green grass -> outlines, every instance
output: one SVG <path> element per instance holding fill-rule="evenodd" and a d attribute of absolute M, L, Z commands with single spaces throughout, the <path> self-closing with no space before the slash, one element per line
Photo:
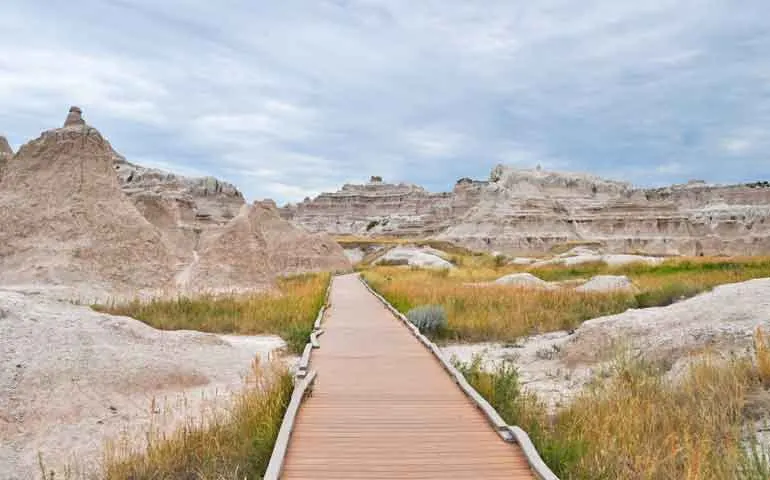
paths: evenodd
<path fill-rule="evenodd" d="M 93 305 L 95 310 L 116 315 L 130 316 L 158 329 L 169 330 L 194 330 L 213 333 L 255 334 L 275 334 L 284 338 L 293 353 L 301 352 L 312 330 L 317 313 L 325 301 L 325 293 L 330 280 L 330 273 L 298 275 L 279 280 L 277 292 L 220 297 L 216 296 L 182 297 L 170 300 L 158 299 L 147 302 L 135 301 L 125 304 Z"/>

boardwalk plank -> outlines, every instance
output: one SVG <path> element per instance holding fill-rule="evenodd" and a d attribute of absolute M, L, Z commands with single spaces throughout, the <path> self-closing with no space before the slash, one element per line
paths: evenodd
<path fill-rule="evenodd" d="M 290 442 L 282 478 L 287 479 L 466 479 L 535 479 L 520 447 L 505 442 L 494 432 L 481 412 L 462 392 L 433 355 L 352 275 L 334 278 L 331 293 L 331 307 L 326 316 L 320 349 L 313 352 L 310 368 L 318 372 L 312 395 L 302 404 Z"/>

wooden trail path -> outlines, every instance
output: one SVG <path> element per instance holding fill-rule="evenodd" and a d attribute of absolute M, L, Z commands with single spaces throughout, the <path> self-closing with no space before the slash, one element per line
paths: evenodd
<path fill-rule="evenodd" d="M 326 313 L 321 348 L 313 352 L 310 368 L 318 374 L 310 394 L 299 408 L 280 478 L 341 480 L 348 479 L 536 479 L 518 445 L 501 439 L 478 408 L 460 389 L 433 354 L 353 275 L 334 277 L 330 297 L 331 308 Z"/>

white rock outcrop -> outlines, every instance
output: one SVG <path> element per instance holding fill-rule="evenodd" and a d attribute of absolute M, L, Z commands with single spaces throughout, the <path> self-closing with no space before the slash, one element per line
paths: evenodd
<path fill-rule="evenodd" d="M 543 280 L 530 273 L 523 272 L 521 273 L 515 273 L 503 276 L 495 280 L 493 283 L 499 285 L 534 288 L 549 289 L 559 288 Z"/>
<path fill-rule="evenodd" d="M 582 285 L 575 288 L 576 291 L 583 292 L 602 292 L 625 291 L 634 291 L 635 287 L 632 281 L 627 276 L 621 275 L 599 275 L 593 277 L 587 282 Z"/>
<path fill-rule="evenodd" d="M 454 269 L 454 265 L 429 249 L 425 249 L 416 247 L 403 247 L 399 246 L 389 250 L 382 255 L 373 262 L 375 264 L 397 264 L 406 265 L 423 268 L 444 269 Z"/>

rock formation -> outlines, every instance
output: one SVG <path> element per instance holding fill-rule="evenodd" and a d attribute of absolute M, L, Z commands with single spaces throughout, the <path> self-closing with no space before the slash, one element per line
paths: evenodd
<path fill-rule="evenodd" d="M 453 195 L 448 193 L 434 194 L 416 185 L 383 183 L 380 177 L 373 176 L 370 182 L 364 185 L 345 184 L 340 191 L 332 193 L 324 193 L 314 199 L 308 199 L 296 205 L 288 205 L 281 210 L 282 216 L 312 231 L 341 235 L 381 235 L 406 236 L 424 236 L 444 229 L 447 225 L 446 221 L 452 216 L 451 207 Z"/>
<path fill-rule="evenodd" d="M 208 229 L 222 226 L 235 217 L 245 203 L 242 193 L 234 186 L 211 177 L 193 178 L 132 164 L 115 152 L 114 167 L 123 191 L 133 202 L 140 212 L 168 238 L 168 242 L 179 250 L 180 255 L 186 255 L 191 258 L 191 251 L 196 249 L 200 235 Z"/>
<path fill-rule="evenodd" d="M 512 254 L 535 254 L 545 252 L 558 245 L 588 242 L 604 246 L 607 251 L 664 255 L 770 254 L 770 185 L 760 182 L 750 185 L 719 186 L 699 182 L 654 189 L 636 188 L 627 183 L 608 180 L 589 175 L 497 166 L 492 172 L 489 181 L 459 180 L 451 193 L 430 193 L 417 186 L 374 182 L 364 185 L 345 185 L 339 192 L 322 194 L 316 198 L 282 208 L 282 216 L 310 230 L 357 236 L 382 235 L 429 237 L 452 241 L 470 248 Z"/>
<path fill-rule="evenodd" d="M 76 106 L 72 106 L 69 111 L 68 115 L 65 120 L 64 127 L 85 126 L 86 124 L 85 120 L 82 117 L 82 110 Z"/>
<path fill-rule="evenodd" d="M 209 230 L 202 235 L 198 252 L 198 260 L 182 283 L 186 290 L 199 290 L 214 284 L 219 291 L 240 291 L 258 286 L 267 288 L 276 276 L 316 271 L 349 270 L 351 266 L 341 247 L 323 234 L 310 234 L 282 219 L 271 202 L 255 202 L 251 205 L 243 205 L 237 216 L 221 228 Z"/>
<path fill-rule="evenodd" d="M 32 284 L 61 287 L 58 295 L 90 300 L 114 296 L 125 297 L 220 291 L 268 289 L 277 276 L 318 270 L 345 270 L 351 267 L 340 247 L 324 235 L 311 234 L 281 219 L 271 201 L 246 206 L 242 194 L 233 186 L 210 177 L 189 178 L 131 164 L 118 154 L 96 129 L 86 124 L 78 107 L 71 107 L 63 128 L 44 132 L 39 138 L 24 145 L 5 169 L 0 182 L 0 284 L 28 286 Z"/>
<path fill-rule="evenodd" d="M 0 179 L 2 178 L 4 169 L 8 162 L 10 161 L 14 154 L 7 140 L 4 136 L 0 135 Z"/>
<path fill-rule="evenodd" d="M 12 162 L 7 165 L 0 184 L 0 283 L 8 284 L 52 283 L 76 289 L 79 294 L 87 297 L 120 290 L 124 292 L 163 288 L 172 277 L 177 260 L 157 229 L 144 218 L 122 192 L 113 168 L 112 148 L 97 130 L 83 123 L 78 110 L 72 108 L 64 127 L 45 132 L 38 138 L 22 146 Z"/>

